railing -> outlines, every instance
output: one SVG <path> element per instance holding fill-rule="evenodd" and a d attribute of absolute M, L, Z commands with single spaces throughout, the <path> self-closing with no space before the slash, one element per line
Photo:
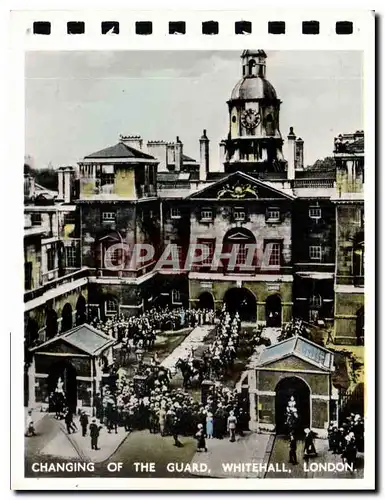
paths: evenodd
<path fill-rule="evenodd" d="M 334 179 L 298 179 L 294 180 L 294 188 L 333 188 L 335 183 Z"/>
<path fill-rule="evenodd" d="M 38 288 L 24 293 L 24 302 L 28 302 L 43 295 L 46 292 L 59 286 L 73 282 L 84 277 L 89 277 L 89 272 L 88 268 L 84 268 L 51 281 Z"/>

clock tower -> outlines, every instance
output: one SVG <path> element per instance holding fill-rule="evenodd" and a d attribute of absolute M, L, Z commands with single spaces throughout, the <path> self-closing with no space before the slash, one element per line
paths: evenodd
<path fill-rule="evenodd" d="M 284 172 L 286 163 L 283 157 L 282 150 L 283 141 L 279 129 L 279 113 L 281 101 L 277 97 L 275 89 L 266 78 L 266 53 L 262 50 L 244 50 L 241 56 L 242 68 L 242 79 L 235 85 L 228 103 L 230 121 L 228 137 L 225 143 L 224 168 L 227 173 L 239 170 L 254 174 L 272 172 Z"/>

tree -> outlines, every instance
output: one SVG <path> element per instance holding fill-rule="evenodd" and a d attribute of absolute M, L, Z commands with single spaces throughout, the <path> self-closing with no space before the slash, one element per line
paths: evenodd
<path fill-rule="evenodd" d="M 335 171 L 336 167 L 336 163 L 334 158 L 332 157 L 326 157 L 323 159 L 319 159 L 312 165 L 307 167 L 308 170 L 319 171 Z"/>

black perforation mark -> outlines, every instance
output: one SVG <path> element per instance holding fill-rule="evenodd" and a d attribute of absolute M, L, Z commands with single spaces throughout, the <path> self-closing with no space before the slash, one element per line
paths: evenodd
<path fill-rule="evenodd" d="M 219 32 L 219 23 L 215 21 L 205 21 L 207 22 L 202 22 L 202 34 L 207 35 L 217 35 Z"/>
<path fill-rule="evenodd" d="M 186 23 L 183 21 L 170 21 L 169 24 L 169 34 L 186 34 Z"/>
<path fill-rule="evenodd" d="M 303 34 L 312 35 L 318 35 L 320 31 L 320 23 L 317 21 L 303 21 L 302 24 L 302 32 Z"/>
<path fill-rule="evenodd" d="M 151 35 L 152 33 L 152 22 L 148 21 L 139 21 L 141 22 L 136 22 L 136 28 L 135 28 L 137 36 L 138 35 Z"/>
<path fill-rule="evenodd" d="M 336 22 L 336 34 L 341 35 L 349 35 L 353 33 L 353 23 L 349 21 L 338 21 L 340 22 Z"/>
<path fill-rule="evenodd" d="M 236 22 L 235 23 L 235 34 L 238 35 L 247 34 L 251 34 L 252 32 L 252 23 L 249 21 L 238 21 Z"/>
<path fill-rule="evenodd" d="M 103 35 L 108 34 L 119 34 L 119 22 L 115 21 L 106 21 L 101 23 L 101 31 Z"/>
<path fill-rule="evenodd" d="M 51 23 L 49 22 L 44 21 L 40 22 L 34 22 L 33 25 L 33 32 L 34 34 L 45 35 L 50 35 L 51 33 Z"/>
<path fill-rule="evenodd" d="M 269 21 L 268 24 L 268 33 L 271 34 L 285 34 L 285 22 L 281 21 Z"/>
<path fill-rule="evenodd" d="M 68 22 L 67 25 L 67 33 L 72 35 L 83 34 L 84 34 L 85 30 L 85 23 L 83 22 Z"/>

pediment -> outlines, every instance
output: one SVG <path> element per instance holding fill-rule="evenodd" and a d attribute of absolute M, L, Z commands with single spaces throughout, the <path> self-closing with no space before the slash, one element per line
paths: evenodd
<path fill-rule="evenodd" d="M 245 232 L 238 231 L 225 238 L 228 240 L 235 240 L 239 242 L 241 240 L 249 241 L 250 240 L 250 236 L 249 235 L 244 233 Z"/>
<path fill-rule="evenodd" d="M 84 351 L 81 350 L 67 342 L 63 338 L 59 338 L 47 345 L 41 346 L 41 349 L 36 349 L 34 354 L 39 354 L 39 351 L 46 353 L 51 353 L 55 354 L 56 353 L 72 355 L 76 355 L 83 354 L 84 356 Z"/>
<path fill-rule="evenodd" d="M 271 186 L 262 181 L 242 172 L 235 172 L 204 188 L 187 197 L 192 199 L 217 200 L 231 200 L 238 201 L 256 199 L 295 199 L 293 195 L 282 190 Z"/>
<path fill-rule="evenodd" d="M 299 370 L 310 371 L 320 371 L 320 367 L 311 363 L 306 361 L 294 353 L 290 355 L 264 364 L 259 369 L 267 368 L 276 370 L 291 371 L 295 372 Z M 328 370 L 321 370 L 326 372 L 327 374 Z"/>

